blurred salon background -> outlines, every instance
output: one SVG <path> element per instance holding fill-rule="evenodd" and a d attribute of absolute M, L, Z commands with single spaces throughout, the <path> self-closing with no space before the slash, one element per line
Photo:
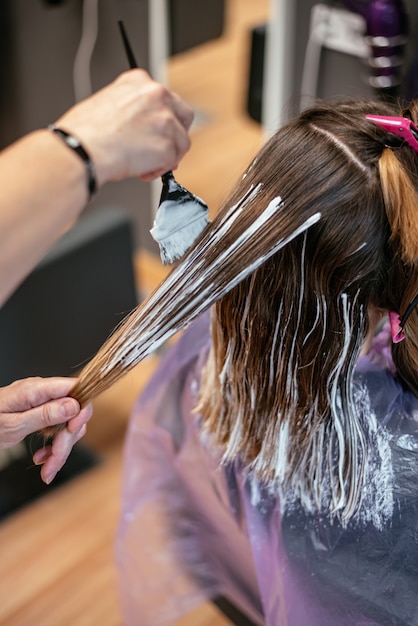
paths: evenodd
<path fill-rule="evenodd" d="M 405 101 L 418 96 L 418 4 L 416 0 L 72 0 L 0 0 L 0 150 L 30 130 L 49 125 L 74 103 L 110 81 L 128 67 L 117 24 L 122 18 L 139 64 L 187 100 L 196 112 L 191 134 L 192 146 L 176 173 L 178 181 L 206 201 L 213 216 L 267 136 L 288 118 L 319 97 L 368 96 Z M 78 444 L 54 485 L 45 488 L 30 460 L 37 443 L 34 437 L 0 454 L 0 626 L 123 626 L 114 581 L 112 542 L 118 514 L 123 439 L 132 404 L 160 358 L 158 353 L 146 359 L 123 380 L 95 401 L 95 414 L 86 438 Z M 150 185 L 134 179 L 105 186 L 70 232 L 54 247 L 0 311 L 0 386 L 26 376 L 74 375 L 95 352 L 120 320 L 166 275 L 156 245 L 149 234 L 161 190 L 159 180 Z M 184 626 L 226 626 L 232 623 L 246 625 L 244 618 L 223 607 L 207 604 L 180 624 Z"/>

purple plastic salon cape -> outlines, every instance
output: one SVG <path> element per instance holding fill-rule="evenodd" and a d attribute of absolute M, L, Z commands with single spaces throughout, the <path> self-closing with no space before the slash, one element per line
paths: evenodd
<path fill-rule="evenodd" d="M 260 485 L 240 463 L 221 465 L 216 454 L 202 438 L 199 428 L 199 417 L 192 412 L 198 392 L 201 368 L 205 361 L 210 340 L 208 315 L 204 315 L 191 326 L 167 353 L 134 408 L 126 442 L 121 516 L 116 541 L 116 556 L 122 608 L 127 626 L 157 626 L 171 623 L 207 599 L 223 595 L 256 623 L 271 626 L 404 626 L 418 623 L 418 399 L 397 382 L 390 356 L 387 328 L 378 335 L 369 354 L 359 359 L 354 382 L 360 396 L 369 398 L 369 416 L 375 416 L 380 434 L 387 443 L 384 489 L 375 494 L 376 499 L 391 503 L 390 516 L 377 523 L 373 516 L 352 520 L 347 528 L 320 515 L 311 515 L 298 505 L 285 510 L 275 489 Z M 380 484 L 381 467 L 376 466 L 376 485 Z"/>

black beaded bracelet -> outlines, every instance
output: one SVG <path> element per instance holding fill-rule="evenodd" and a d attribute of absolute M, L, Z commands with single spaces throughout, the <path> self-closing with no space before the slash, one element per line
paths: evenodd
<path fill-rule="evenodd" d="M 47 128 L 61 138 L 63 142 L 79 156 L 85 164 L 87 173 L 87 180 L 89 195 L 89 200 L 97 190 L 97 184 L 94 166 L 92 161 L 88 153 L 77 138 L 66 131 L 51 124 Z"/>

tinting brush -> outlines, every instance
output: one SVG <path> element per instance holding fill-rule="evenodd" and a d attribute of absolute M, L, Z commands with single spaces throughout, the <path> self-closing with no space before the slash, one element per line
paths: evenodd
<path fill-rule="evenodd" d="M 208 207 L 205 202 L 190 192 L 178 183 L 170 170 L 162 176 L 163 187 L 151 234 L 159 246 L 160 254 L 163 264 L 170 264 L 185 254 L 209 222 L 208 217 Z M 126 52 L 131 69 L 138 67 L 133 54 L 123 23 L 118 21 Z"/>

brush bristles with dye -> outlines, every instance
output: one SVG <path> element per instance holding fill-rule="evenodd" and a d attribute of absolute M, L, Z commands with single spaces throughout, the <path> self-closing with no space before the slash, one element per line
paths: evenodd
<path fill-rule="evenodd" d="M 172 211 L 172 207 L 161 206 L 158 211 L 153 229 L 150 231 L 153 237 L 159 246 L 161 260 L 164 265 L 169 265 L 182 257 L 198 238 L 209 223 L 207 216 L 207 209 L 202 208 L 199 215 L 195 204 L 193 204 L 193 213 L 191 221 L 181 222 L 175 230 L 172 230 L 164 236 L 161 231 L 160 223 L 166 223 L 166 217 L 161 215 L 162 211 Z M 179 210 L 180 206 L 175 209 Z"/>
<path fill-rule="evenodd" d="M 208 217 L 208 206 L 201 199 L 190 192 L 178 183 L 170 171 L 162 176 L 163 186 L 159 205 L 153 227 L 150 232 L 152 236 L 159 246 L 161 259 L 164 265 L 173 263 L 184 255 L 197 239 L 209 222 Z"/>
<path fill-rule="evenodd" d="M 261 186 L 250 190 L 224 217 L 214 221 L 189 253 L 174 269 L 158 289 L 126 319 L 82 372 L 72 394 L 83 404 L 106 389 L 153 351 L 193 320 L 290 241 L 319 220 L 321 214 L 315 214 L 300 224 L 299 228 L 286 229 L 286 225 L 281 223 L 282 200 L 277 196 L 255 219 L 244 219 L 244 209 L 248 203 L 254 200 Z M 277 241 L 277 232 L 282 232 L 282 237 Z M 235 224 L 234 235 L 230 231 Z M 264 242 L 261 249 L 260 240 Z"/>

